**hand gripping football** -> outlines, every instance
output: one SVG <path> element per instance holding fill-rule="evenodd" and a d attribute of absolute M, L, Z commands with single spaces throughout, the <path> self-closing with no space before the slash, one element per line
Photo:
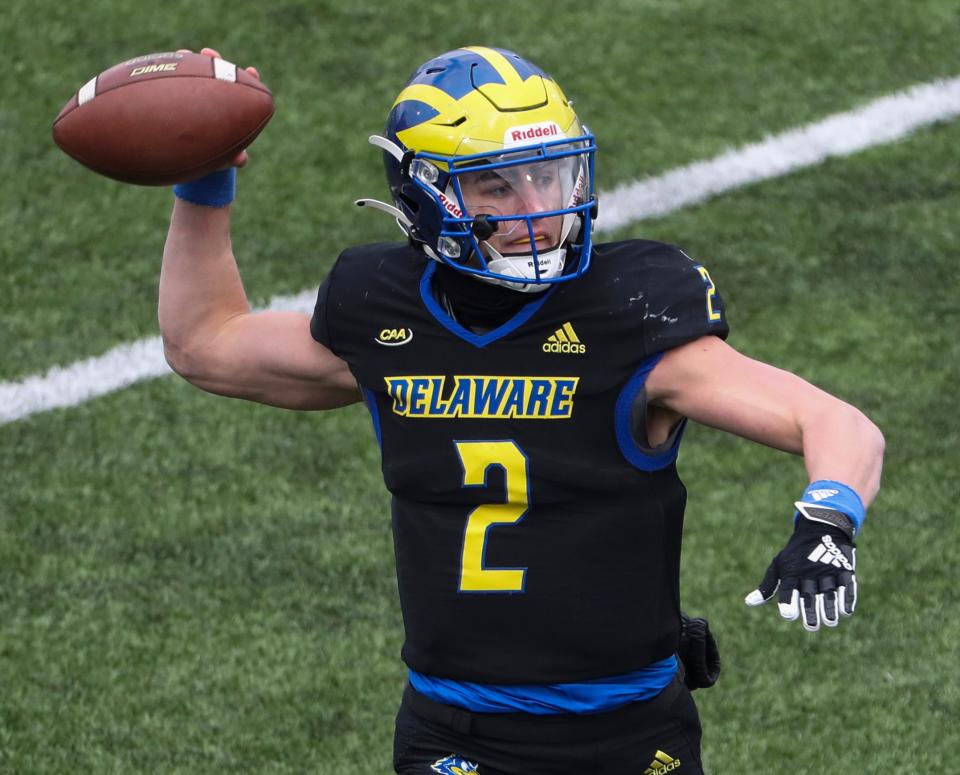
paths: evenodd
<path fill-rule="evenodd" d="M 274 114 L 274 102 L 270 90 L 251 74 L 220 58 L 186 52 L 166 52 L 137 57 L 118 64 L 85 83 L 60 112 L 53 124 L 53 139 L 68 155 L 96 172 L 119 181 L 144 185 L 166 185 L 190 181 L 224 166 L 253 141 Z"/>

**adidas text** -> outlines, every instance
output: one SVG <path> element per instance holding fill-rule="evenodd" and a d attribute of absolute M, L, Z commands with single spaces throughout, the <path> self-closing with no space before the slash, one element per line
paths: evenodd
<path fill-rule="evenodd" d="M 583 343 L 560 342 L 551 342 L 547 341 L 542 346 L 543 351 L 549 353 L 561 353 L 582 354 L 586 352 L 586 347 Z"/>
<path fill-rule="evenodd" d="M 643 775 L 665 775 L 681 767 L 681 760 L 673 757 L 661 750 L 657 750 L 653 760 L 649 766 L 645 769 Z"/>
<path fill-rule="evenodd" d="M 542 346 L 543 352 L 548 353 L 577 354 L 584 354 L 586 351 L 586 345 L 582 343 L 570 322 L 567 321 L 551 335 L 547 339 Z"/>
<path fill-rule="evenodd" d="M 828 534 L 821 537 L 821 542 L 808 556 L 808 560 L 844 569 L 852 572 L 854 568 Z"/>

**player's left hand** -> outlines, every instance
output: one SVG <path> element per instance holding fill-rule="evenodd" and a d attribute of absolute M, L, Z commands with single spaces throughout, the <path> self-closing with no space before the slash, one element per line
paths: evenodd
<path fill-rule="evenodd" d="M 856 551 L 848 516 L 835 509 L 798 502 L 799 514 L 796 519 L 795 531 L 782 551 L 775 556 L 758 588 L 745 597 L 747 606 L 758 606 L 772 599 L 779 589 L 779 612 L 783 618 L 791 621 L 801 617 L 805 630 L 817 631 L 821 625 L 837 627 L 840 616 L 852 616 L 857 602 Z"/>
<path fill-rule="evenodd" d="M 710 688 L 715 684 L 721 671 L 720 655 L 716 641 L 710 630 L 708 621 L 701 617 L 690 617 L 681 611 L 681 634 L 677 653 L 684 667 L 684 681 L 687 687 L 691 691 L 701 688 Z"/>

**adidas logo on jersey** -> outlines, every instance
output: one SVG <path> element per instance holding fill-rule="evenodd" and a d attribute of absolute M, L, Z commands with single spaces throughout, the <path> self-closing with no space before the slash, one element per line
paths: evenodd
<path fill-rule="evenodd" d="M 852 572 L 854 568 L 846 557 L 836 545 L 829 535 L 822 535 L 821 542 L 808 556 L 808 560 L 818 562 L 847 570 Z"/>
<path fill-rule="evenodd" d="M 586 345 L 582 343 L 569 322 L 565 322 L 561 328 L 557 329 L 555 333 L 548 337 L 542 346 L 542 350 L 547 353 L 582 354 L 586 353 Z"/>
<path fill-rule="evenodd" d="M 681 761 L 670 756 L 661 750 L 657 750 L 653 760 L 648 768 L 644 770 L 644 775 L 665 775 L 681 767 Z"/>

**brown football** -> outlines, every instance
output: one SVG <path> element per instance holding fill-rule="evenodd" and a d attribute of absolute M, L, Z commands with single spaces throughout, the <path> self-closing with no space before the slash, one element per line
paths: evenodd
<path fill-rule="evenodd" d="M 193 180 L 225 165 L 256 138 L 275 112 L 271 91 L 250 73 L 222 59 L 194 53 L 165 52 L 133 58 L 108 69 L 85 84 L 62 109 L 53 124 L 53 139 L 63 151 L 95 172 L 120 181 L 144 185 L 166 185 Z"/>

